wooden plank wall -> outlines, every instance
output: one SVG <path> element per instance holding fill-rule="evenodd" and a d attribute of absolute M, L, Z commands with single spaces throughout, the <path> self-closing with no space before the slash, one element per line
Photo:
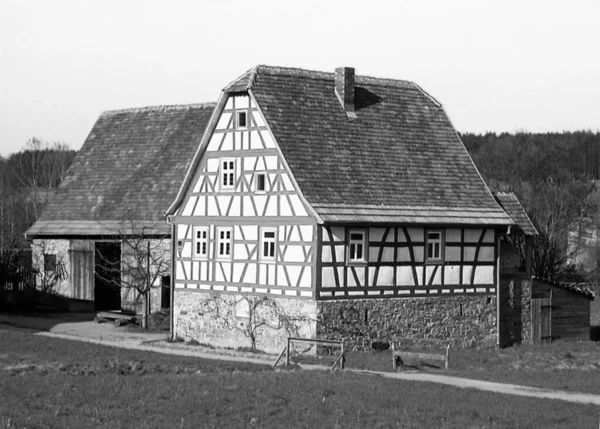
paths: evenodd
<path fill-rule="evenodd" d="M 94 241 L 90 240 L 71 240 L 69 254 L 70 264 L 71 298 L 86 300 L 94 300 Z"/>

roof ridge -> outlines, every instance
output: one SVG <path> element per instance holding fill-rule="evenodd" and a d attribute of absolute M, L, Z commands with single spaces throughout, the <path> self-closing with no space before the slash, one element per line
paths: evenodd
<path fill-rule="evenodd" d="M 303 77 L 312 79 L 325 80 L 332 80 L 335 76 L 335 72 L 329 72 L 299 68 L 278 66 L 259 65 L 251 69 L 254 73 L 260 73 L 261 71 L 272 74 Z M 397 86 L 398 84 L 407 85 L 416 85 L 412 82 L 407 80 L 375 77 L 372 76 L 356 74 L 355 78 L 357 83 L 367 83 L 391 86 Z M 253 83 L 254 74 L 249 86 Z"/>
<path fill-rule="evenodd" d="M 159 111 L 182 110 L 193 108 L 214 108 L 217 104 L 214 102 L 205 102 L 203 103 L 177 104 L 175 105 L 158 105 L 137 107 L 120 109 L 108 110 L 101 113 L 100 117 L 112 116 L 112 115 L 124 113 L 141 113 Z"/>

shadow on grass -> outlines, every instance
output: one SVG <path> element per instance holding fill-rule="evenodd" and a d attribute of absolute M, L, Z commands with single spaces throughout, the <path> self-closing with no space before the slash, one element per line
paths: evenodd
<path fill-rule="evenodd" d="M 0 313 L 0 325 L 4 325 L 40 332 L 48 332 L 57 325 L 68 323 L 88 322 L 94 320 L 95 314 L 91 312 L 81 313 L 69 313 L 45 311 L 41 312 L 28 311 L 24 312 Z"/>

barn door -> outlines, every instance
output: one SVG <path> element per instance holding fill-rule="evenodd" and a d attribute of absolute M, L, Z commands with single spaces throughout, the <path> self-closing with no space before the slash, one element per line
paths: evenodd
<path fill-rule="evenodd" d="M 79 300 L 93 300 L 94 251 L 93 246 L 93 242 L 85 240 L 72 240 L 70 246 L 69 254 L 70 260 L 71 297 Z"/>
<path fill-rule="evenodd" d="M 550 344 L 552 339 L 551 323 L 552 293 L 550 291 L 550 296 L 546 298 L 531 298 L 532 324 L 532 339 L 534 344 Z"/>

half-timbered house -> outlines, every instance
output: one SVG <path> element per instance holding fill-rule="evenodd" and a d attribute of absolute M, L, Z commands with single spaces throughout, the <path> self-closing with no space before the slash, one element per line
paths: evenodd
<path fill-rule="evenodd" d="M 413 82 L 357 76 L 352 68 L 342 68 L 330 73 L 258 65 L 227 86 L 222 93 L 177 198 L 167 213 L 174 230 L 174 307 L 172 325 L 174 335 L 222 345 L 243 345 L 244 329 L 261 317 L 259 348 L 276 350 L 290 330 L 300 335 L 346 339 L 354 348 L 369 347 L 371 342 L 397 335 L 451 339 L 460 345 L 498 344 L 499 237 L 514 223 L 490 193 L 439 102 Z M 247 297 L 268 297 L 269 308 L 253 316 Z"/>
<path fill-rule="evenodd" d="M 148 107 L 104 112 L 97 120 L 56 193 L 40 217 L 25 234 L 31 240 L 38 271 L 61 270 L 64 274 L 55 291 L 69 298 L 69 307 L 73 310 L 139 310 L 139 295 L 125 285 L 133 285 L 132 276 L 140 276 L 136 262 L 142 253 L 150 251 L 151 255 L 143 258 L 150 270 L 162 266 L 162 270 L 151 277 L 155 280 L 151 292 L 151 305 L 154 310 L 163 307 L 169 308 L 171 251 L 170 228 L 164 219 L 164 213 L 176 195 L 214 107 L 214 104 Z"/>

